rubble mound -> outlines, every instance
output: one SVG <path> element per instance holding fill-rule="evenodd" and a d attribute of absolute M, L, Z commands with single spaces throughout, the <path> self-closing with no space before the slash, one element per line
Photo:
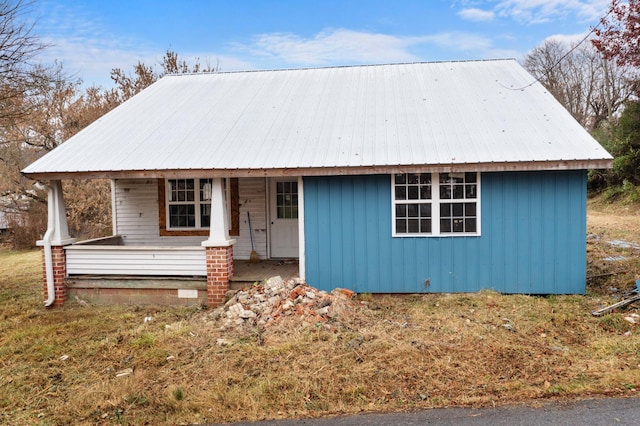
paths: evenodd
<path fill-rule="evenodd" d="M 353 301 L 354 291 L 338 288 L 329 293 L 310 286 L 300 279 L 293 279 L 285 282 L 280 276 L 276 276 L 257 284 L 239 290 L 228 300 L 224 306 L 215 311 L 215 315 L 219 317 L 222 323 L 221 330 L 229 330 L 252 326 L 268 327 L 282 322 L 288 319 L 294 319 L 307 324 L 323 324 L 326 329 L 331 327 L 327 322 L 336 318 L 338 314 L 347 310 L 352 310 L 356 305 Z"/>

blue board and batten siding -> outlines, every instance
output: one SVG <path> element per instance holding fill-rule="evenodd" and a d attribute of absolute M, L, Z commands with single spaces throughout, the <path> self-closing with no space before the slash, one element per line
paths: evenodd
<path fill-rule="evenodd" d="M 326 291 L 340 286 L 367 293 L 468 292 L 490 289 L 506 293 L 545 294 L 580 294 L 585 292 L 586 276 L 586 171 L 504 172 L 481 173 L 481 235 L 458 237 L 392 237 L 391 178 L 387 175 L 362 176 L 304 177 L 306 279 L 311 284 Z"/>

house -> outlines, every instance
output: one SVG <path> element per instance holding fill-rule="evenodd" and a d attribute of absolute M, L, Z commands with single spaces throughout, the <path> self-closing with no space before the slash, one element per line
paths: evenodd
<path fill-rule="evenodd" d="M 28 207 L 28 199 L 25 197 L 18 197 L 9 195 L 0 196 L 0 237 L 8 234 L 11 228 L 18 225 L 19 226 L 23 225 L 24 221 L 23 213 L 25 212 Z"/>
<path fill-rule="evenodd" d="M 49 185 L 49 229 L 40 244 L 44 251 L 47 304 L 62 304 L 70 288 L 127 298 L 150 291 L 165 293 L 167 303 L 207 301 L 211 305 L 222 303 L 236 264 L 249 258 L 253 246 L 262 259 L 298 258 L 300 276 L 321 290 L 342 287 L 366 293 L 467 292 L 490 289 L 508 293 L 545 294 L 585 293 L 586 275 L 586 181 L 588 168 L 611 168 L 612 158 L 541 85 L 514 60 L 488 60 L 220 73 L 166 76 L 23 170 L 24 175 Z M 78 243 L 67 232 L 61 179 L 109 178 L 112 183 L 113 237 Z"/>

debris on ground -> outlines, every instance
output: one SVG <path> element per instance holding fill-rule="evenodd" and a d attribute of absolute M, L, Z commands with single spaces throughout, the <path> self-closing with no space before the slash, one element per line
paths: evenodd
<path fill-rule="evenodd" d="M 346 310 L 352 310 L 357 306 L 352 299 L 356 293 L 350 290 L 339 288 L 335 289 L 330 293 L 316 289 L 298 278 L 284 281 L 280 276 L 276 276 L 237 291 L 222 307 L 214 310 L 211 316 L 222 321 L 221 330 L 231 330 L 246 327 L 268 327 L 281 322 L 289 318 L 297 319 L 304 325 L 315 325 L 330 329 L 331 325 L 327 323 Z"/>
<path fill-rule="evenodd" d="M 640 280 L 636 280 L 636 287 L 624 295 L 622 300 L 609 306 L 596 310 L 592 311 L 592 316 L 601 316 L 607 313 L 609 313 L 616 309 L 622 308 L 634 303 L 640 301 Z"/>
<path fill-rule="evenodd" d="M 640 244 L 639 244 L 632 242 L 621 240 L 610 240 L 612 241 L 608 241 L 608 244 L 615 247 L 623 249 L 627 249 L 640 250 Z"/>
<path fill-rule="evenodd" d="M 134 373 L 132 368 L 127 368 L 116 372 L 116 378 L 128 376 Z"/>

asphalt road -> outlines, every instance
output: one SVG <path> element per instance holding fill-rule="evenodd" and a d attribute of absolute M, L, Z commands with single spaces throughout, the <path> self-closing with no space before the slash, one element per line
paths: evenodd
<path fill-rule="evenodd" d="M 420 425 L 562 425 L 570 426 L 576 425 L 640 425 L 640 398 L 608 398 L 556 403 L 547 403 L 539 407 L 513 406 L 481 409 L 459 408 L 435 409 L 405 413 L 366 414 L 338 417 L 315 419 L 265 421 L 250 423 L 234 423 L 235 426 L 315 426 Z"/>

